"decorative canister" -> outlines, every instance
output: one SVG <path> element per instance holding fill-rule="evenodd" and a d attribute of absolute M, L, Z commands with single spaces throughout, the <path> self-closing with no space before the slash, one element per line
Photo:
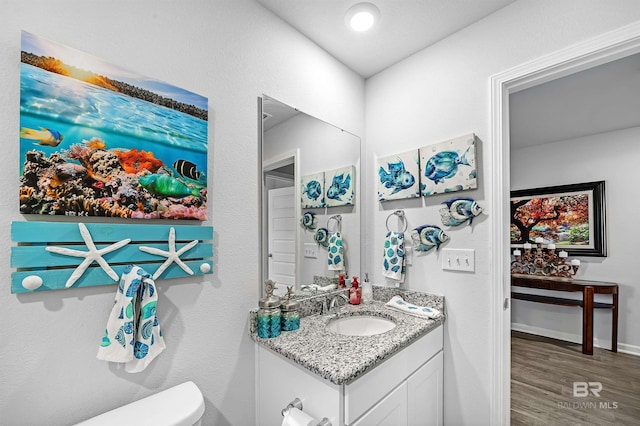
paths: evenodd
<path fill-rule="evenodd" d="M 291 299 L 292 291 L 292 287 L 288 287 L 287 299 L 282 302 L 280 306 L 282 313 L 281 325 L 282 331 L 288 331 L 297 330 L 300 326 L 299 302 Z"/>
<path fill-rule="evenodd" d="M 265 287 L 266 297 L 259 300 L 259 309 L 257 315 L 257 326 L 258 336 L 262 338 L 272 338 L 280 335 L 281 331 L 281 312 L 280 307 L 281 301 L 280 297 L 273 295 L 274 282 L 270 280 L 265 282 Z"/>

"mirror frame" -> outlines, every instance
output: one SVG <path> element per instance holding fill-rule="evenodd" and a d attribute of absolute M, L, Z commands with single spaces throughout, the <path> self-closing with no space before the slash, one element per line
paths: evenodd
<path fill-rule="evenodd" d="M 358 150 L 359 166 L 357 171 L 356 200 L 354 207 L 358 216 L 359 236 L 358 242 L 359 246 L 359 263 L 357 267 L 359 274 L 364 275 L 364 261 L 362 250 L 364 238 L 363 229 L 363 187 L 363 145 L 361 137 L 298 109 L 264 93 L 257 98 L 258 114 L 258 166 L 259 186 L 258 195 L 259 217 L 259 268 L 260 281 L 259 290 L 259 297 L 264 296 L 264 283 L 266 279 L 268 247 L 266 247 L 267 239 L 267 219 L 265 199 L 266 195 L 265 182 L 265 171 L 272 170 L 285 164 L 288 159 L 294 158 L 294 190 L 298 199 L 300 192 L 300 148 L 290 151 L 270 160 L 268 164 L 263 164 L 263 157 L 264 151 L 263 147 L 264 139 L 263 123 L 264 103 L 265 98 L 278 102 L 347 134 L 352 135 L 359 143 Z M 302 237 L 301 226 L 296 226 L 296 270 L 295 274 L 296 280 L 295 289 L 299 290 L 300 281 L 302 272 L 299 265 L 302 265 L 303 254 L 299 247 Z M 301 205 L 297 201 L 295 209 L 295 217 L 301 217 L 302 211 Z"/>

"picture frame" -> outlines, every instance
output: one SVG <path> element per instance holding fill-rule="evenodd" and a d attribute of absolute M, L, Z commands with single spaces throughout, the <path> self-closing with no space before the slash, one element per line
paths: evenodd
<path fill-rule="evenodd" d="M 114 217 L 124 219 L 187 219 L 203 221 L 207 219 L 208 167 L 208 98 L 154 78 L 144 76 L 85 52 L 23 31 L 21 39 L 20 78 L 19 198 L 21 214 Z"/>
<path fill-rule="evenodd" d="M 310 208 L 320 208 L 325 207 L 325 198 L 324 194 L 325 176 L 325 172 L 322 172 L 304 176 L 301 179 L 301 208 L 305 209 Z"/>
<path fill-rule="evenodd" d="M 469 134 L 419 148 L 420 162 L 420 191 L 422 196 L 427 197 L 440 194 L 477 189 L 476 134 Z"/>
<path fill-rule="evenodd" d="M 419 153 L 418 149 L 408 151 L 380 158 L 377 161 L 377 169 L 378 169 L 376 186 L 378 198 L 378 201 L 383 201 L 411 198 L 416 198 L 420 196 L 419 177 L 420 170 L 419 163 Z"/>
<path fill-rule="evenodd" d="M 354 205 L 355 189 L 355 168 L 352 164 L 351 166 L 344 167 L 324 172 L 324 205 L 328 207 L 347 206 Z"/>
<path fill-rule="evenodd" d="M 554 243 L 558 251 L 562 250 L 573 256 L 607 257 L 606 232 L 606 212 L 605 181 L 590 182 L 512 191 L 510 195 L 510 214 L 511 218 L 510 239 L 512 247 L 520 247 L 526 242 L 532 242 L 541 237 L 544 245 Z"/>

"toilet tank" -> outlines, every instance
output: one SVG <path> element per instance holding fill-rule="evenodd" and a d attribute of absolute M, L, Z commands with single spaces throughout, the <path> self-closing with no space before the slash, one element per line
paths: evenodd
<path fill-rule="evenodd" d="M 195 383 L 189 381 L 160 392 L 97 416 L 80 423 L 76 426 L 125 426 L 129 425 L 142 426 L 193 426 L 200 420 L 205 410 L 204 400 L 201 392 Z"/>

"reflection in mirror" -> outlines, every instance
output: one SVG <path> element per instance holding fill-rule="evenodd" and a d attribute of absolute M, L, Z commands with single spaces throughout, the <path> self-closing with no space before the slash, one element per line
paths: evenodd
<path fill-rule="evenodd" d="M 263 96 L 259 101 L 262 130 L 261 134 L 262 242 L 261 247 L 262 265 L 262 283 L 269 278 L 277 284 L 274 294 L 285 295 L 288 286 L 294 286 L 296 295 L 309 295 L 335 288 L 340 273 L 345 273 L 347 277 L 359 276 L 361 272 L 360 244 L 361 239 L 360 200 L 360 138 L 267 96 Z"/>

